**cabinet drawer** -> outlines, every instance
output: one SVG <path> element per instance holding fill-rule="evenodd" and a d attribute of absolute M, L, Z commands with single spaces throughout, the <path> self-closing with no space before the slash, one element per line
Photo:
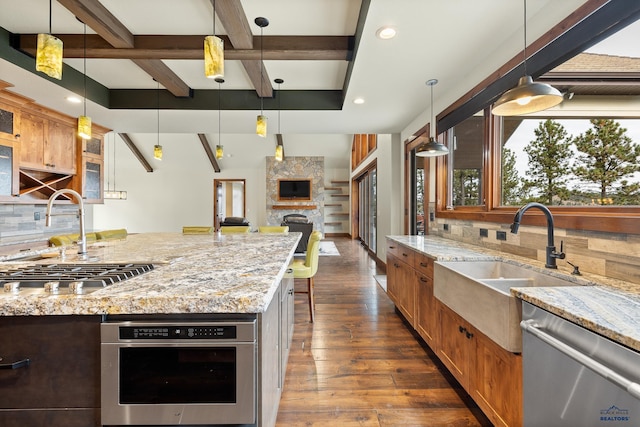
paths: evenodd
<path fill-rule="evenodd" d="M 414 256 L 414 267 L 418 273 L 422 274 L 431 278 L 433 277 L 433 259 L 426 256 L 422 254 L 416 253 Z"/>
<path fill-rule="evenodd" d="M 388 242 L 387 249 L 387 253 L 391 254 L 403 262 L 404 262 L 413 267 L 414 261 L 415 252 L 414 251 L 396 243 Z"/>

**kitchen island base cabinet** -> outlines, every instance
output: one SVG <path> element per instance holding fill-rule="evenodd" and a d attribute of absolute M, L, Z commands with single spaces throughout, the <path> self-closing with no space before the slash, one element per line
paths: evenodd
<path fill-rule="evenodd" d="M 0 317 L 0 363 L 10 363 L 27 358 L 31 361 L 28 366 L 15 369 L 0 370 L 0 426 L 7 427 L 44 426 L 87 427 L 100 425 L 100 316 L 21 316 L 17 317 Z"/>

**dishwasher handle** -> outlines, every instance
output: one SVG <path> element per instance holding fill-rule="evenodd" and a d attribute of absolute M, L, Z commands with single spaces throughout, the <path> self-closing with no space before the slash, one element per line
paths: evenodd
<path fill-rule="evenodd" d="M 520 325 L 523 330 L 531 334 L 567 356 L 623 389 L 640 401 L 640 384 L 632 381 L 608 367 L 567 344 L 540 329 L 538 324 L 533 319 L 521 321 Z"/>

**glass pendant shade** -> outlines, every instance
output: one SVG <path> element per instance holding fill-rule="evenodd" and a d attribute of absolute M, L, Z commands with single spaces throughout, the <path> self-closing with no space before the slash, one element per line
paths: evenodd
<path fill-rule="evenodd" d="M 283 159 L 283 146 L 281 145 L 276 145 L 275 156 L 275 160 L 278 161 L 282 161 Z"/>
<path fill-rule="evenodd" d="M 155 145 L 154 146 L 154 159 L 158 160 L 162 160 L 163 152 L 162 146 L 157 144 Z"/>
<path fill-rule="evenodd" d="M 555 106 L 559 104 L 563 101 L 563 96 L 557 89 L 547 84 L 533 82 L 532 77 L 527 75 L 520 78 L 518 86 L 505 92 L 495 103 L 492 112 L 494 115 L 503 116 L 512 116 L 526 114 L 541 111 Z"/>
<path fill-rule="evenodd" d="M 222 159 L 224 154 L 222 145 L 218 144 L 217 146 L 216 144 L 215 155 L 216 159 Z"/>
<path fill-rule="evenodd" d="M 204 40 L 204 50 L 205 72 L 206 78 L 224 78 L 224 41 L 220 38 L 216 36 L 206 36 Z"/>
<path fill-rule="evenodd" d="M 63 59 L 63 42 L 56 37 L 50 34 L 38 34 L 37 39 L 36 66 L 36 70 L 44 73 L 53 78 L 60 80 L 62 79 Z"/>
<path fill-rule="evenodd" d="M 267 117 L 261 114 L 257 116 L 256 127 L 256 134 L 262 137 L 266 137 L 267 133 Z"/>
<path fill-rule="evenodd" d="M 449 153 L 448 148 L 444 145 L 438 142 L 431 136 L 429 140 L 426 144 L 421 144 L 416 150 L 416 156 L 421 157 L 435 157 L 445 155 Z"/>
<path fill-rule="evenodd" d="M 86 140 L 91 139 L 92 135 L 92 125 L 91 118 L 83 115 L 78 118 L 78 134 L 82 139 Z"/>

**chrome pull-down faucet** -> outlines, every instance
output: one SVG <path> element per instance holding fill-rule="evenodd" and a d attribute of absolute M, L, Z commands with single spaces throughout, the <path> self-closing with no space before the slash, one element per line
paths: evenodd
<path fill-rule="evenodd" d="M 51 217 L 61 215 L 71 215 L 73 214 L 64 213 L 54 214 L 51 212 L 55 199 L 62 194 L 69 194 L 75 197 L 79 207 L 77 215 L 79 218 L 80 238 L 78 242 L 78 252 L 81 256 L 86 257 L 87 251 L 87 243 L 84 220 L 84 204 L 81 195 L 76 191 L 69 189 L 61 189 L 54 192 L 50 197 L 48 201 L 46 212 L 45 227 L 51 227 Z"/>
<path fill-rule="evenodd" d="M 562 250 L 562 242 L 560 252 L 556 252 L 556 248 L 554 242 L 554 224 L 553 217 L 549 209 L 545 205 L 535 202 L 531 202 L 523 206 L 516 212 L 513 223 L 511 225 L 511 233 L 517 234 L 523 214 L 530 208 L 536 208 L 540 210 L 545 214 L 547 221 L 547 234 L 548 240 L 546 248 L 546 257 L 545 268 L 557 269 L 556 259 L 565 259 L 565 254 Z"/>

